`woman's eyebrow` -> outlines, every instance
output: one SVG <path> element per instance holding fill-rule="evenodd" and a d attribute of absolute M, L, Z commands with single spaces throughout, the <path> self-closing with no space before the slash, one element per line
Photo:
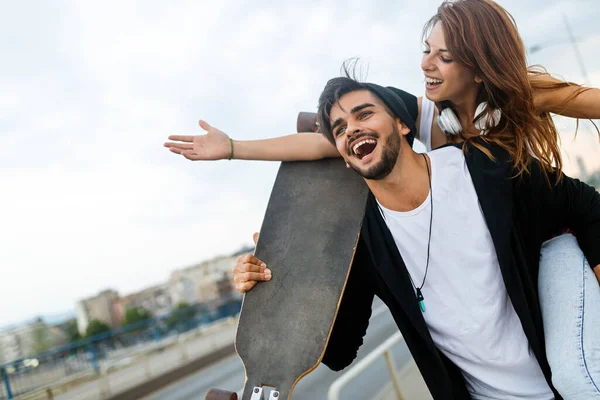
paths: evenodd
<path fill-rule="evenodd" d="M 430 48 L 431 47 L 428 41 L 426 39 L 425 42 L 424 42 L 426 46 Z M 446 49 L 440 49 L 437 51 L 442 52 L 450 52 Z"/>

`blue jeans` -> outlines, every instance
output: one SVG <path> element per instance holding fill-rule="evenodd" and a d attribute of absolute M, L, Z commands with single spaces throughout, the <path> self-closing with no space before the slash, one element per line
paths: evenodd
<path fill-rule="evenodd" d="M 578 245 L 575 237 L 570 234 L 564 234 L 546 242 L 542 246 L 538 286 L 546 343 L 547 356 L 552 372 L 552 383 L 565 400 L 580 400 L 600 399 L 600 286 L 594 273 Z"/>

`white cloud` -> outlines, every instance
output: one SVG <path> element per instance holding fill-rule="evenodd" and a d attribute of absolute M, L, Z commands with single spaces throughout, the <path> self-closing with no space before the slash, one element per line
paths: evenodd
<path fill-rule="evenodd" d="M 4 51 L 0 72 L 0 210 L 3 277 L 0 281 L 0 293 L 14 306 L 0 310 L 0 326 L 20 318 L 72 308 L 75 300 L 111 286 L 125 293 L 166 279 L 172 269 L 238 248 L 251 240 L 251 233 L 259 228 L 278 164 L 270 163 L 193 163 L 170 154 L 160 146 L 170 133 L 198 133 L 197 120 L 202 118 L 243 140 L 293 133 L 297 111 L 315 109 L 317 97 L 327 79 L 339 74 L 341 62 L 359 55 L 370 68 L 368 80 L 402 87 L 419 95 L 424 81 L 419 67 L 421 26 L 435 11 L 439 1 L 408 2 L 378 2 L 366 7 L 362 1 L 293 3 L 229 2 L 145 2 L 143 6 L 125 2 L 39 2 L 34 11 L 27 3 L 11 3 L 0 12 L 0 43 Z M 533 43 L 559 33 L 560 11 L 566 11 L 582 41 L 580 45 L 594 83 L 600 85 L 597 31 L 594 24 L 600 14 L 597 2 L 531 1 L 501 1 L 515 15 L 525 39 Z M 535 60 L 569 79 L 580 79 L 569 48 L 558 45 L 536 54 Z M 593 158 L 593 141 L 580 134 L 571 152 Z"/>

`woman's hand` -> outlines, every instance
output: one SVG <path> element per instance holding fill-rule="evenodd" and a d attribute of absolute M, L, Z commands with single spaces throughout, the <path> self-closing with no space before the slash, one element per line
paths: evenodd
<path fill-rule="evenodd" d="M 218 160 L 231 158 L 231 143 L 228 135 L 218 129 L 213 127 L 201 119 L 199 122 L 200 127 L 206 131 L 206 134 L 193 136 L 177 135 L 168 136 L 168 139 L 175 142 L 167 142 L 163 145 L 174 153 L 179 154 L 192 161 L 203 160 Z"/>

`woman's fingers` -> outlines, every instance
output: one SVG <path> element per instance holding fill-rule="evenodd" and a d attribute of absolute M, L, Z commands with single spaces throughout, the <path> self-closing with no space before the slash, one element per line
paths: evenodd
<path fill-rule="evenodd" d="M 193 149 L 193 144 L 187 143 L 165 142 L 167 143 L 164 143 L 164 147 L 172 148 L 187 149 Z"/>
<path fill-rule="evenodd" d="M 192 135 L 171 135 L 167 138 L 172 141 L 187 142 L 191 143 L 193 140 L 194 136 Z"/>

